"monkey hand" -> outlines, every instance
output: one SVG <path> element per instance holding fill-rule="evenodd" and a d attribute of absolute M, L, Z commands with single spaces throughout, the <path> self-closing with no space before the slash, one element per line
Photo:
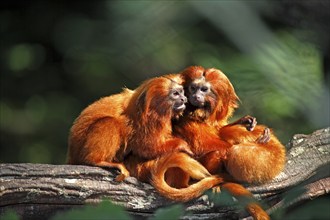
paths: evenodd
<path fill-rule="evenodd" d="M 256 142 L 261 144 L 265 144 L 269 142 L 270 138 L 270 130 L 269 128 L 265 128 L 264 132 L 263 133 L 260 137 L 257 138 Z"/>
<path fill-rule="evenodd" d="M 256 118 L 249 115 L 247 115 L 243 117 L 232 123 L 231 125 L 236 125 L 241 124 L 239 125 L 244 125 L 248 131 L 253 131 L 256 125 L 257 125 L 257 121 Z"/>

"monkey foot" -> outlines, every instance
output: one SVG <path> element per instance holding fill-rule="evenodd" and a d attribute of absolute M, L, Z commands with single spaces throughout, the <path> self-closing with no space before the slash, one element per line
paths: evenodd
<path fill-rule="evenodd" d="M 270 130 L 269 128 L 265 128 L 265 129 L 262 135 L 256 140 L 258 142 L 256 143 L 264 144 L 269 142 L 270 138 Z"/>
<path fill-rule="evenodd" d="M 122 182 L 127 176 L 124 174 L 121 174 L 117 175 L 118 176 L 114 179 L 118 182 Z"/>

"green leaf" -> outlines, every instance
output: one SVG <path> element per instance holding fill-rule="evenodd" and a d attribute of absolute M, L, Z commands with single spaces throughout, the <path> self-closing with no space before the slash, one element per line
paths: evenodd
<path fill-rule="evenodd" d="M 225 189 L 221 189 L 221 193 L 217 194 L 218 193 L 214 193 L 210 190 L 206 192 L 211 202 L 212 201 L 217 206 L 230 206 L 237 205 L 237 202 L 234 200 L 232 195 Z"/>
<path fill-rule="evenodd" d="M 74 219 L 81 220 L 87 220 L 91 219 L 96 220 L 112 220 L 110 219 L 118 220 L 130 220 L 131 218 L 125 211 L 123 207 L 116 205 L 113 204 L 109 201 L 104 201 L 99 204 L 95 206 L 93 205 L 88 205 L 81 209 L 75 209 L 64 213 L 58 214 L 54 217 L 53 216 L 52 220 L 76 220 Z"/>
<path fill-rule="evenodd" d="M 286 216 L 282 219 L 291 220 L 299 219 L 308 220 L 312 220 L 316 219 L 323 220 L 330 219 L 330 210 L 329 212 L 330 201 L 329 197 L 325 198 L 322 198 L 312 201 L 309 202 L 304 205 L 299 206 L 298 208 L 291 212 Z"/>
<path fill-rule="evenodd" d="M 16 213 L 12 210 L 8 210 L 2 215 L 0 215 L 0 219 L 5 220 L 19 220 L 19 217 L 17 213 Z"/>
<path fill-rule="evenodd" d="M 184 214 L 184 210 L 182 205 L 178 204 L 179 205 L 174 205 L 169 207 L 163 208 L 158 209 L 155 213 L 154 217 L 150 218 L 150 220 L 166 220 L 170 219 L 172 220 L 179 219 Z"/>
<path fill-rule="evenodd" d="M 306 189 L 301 186 L 298 186 L 292 189 L 287 192 L 284 198 L 284 203 L 285 205 L 289 205 L 306 192 Z"/>

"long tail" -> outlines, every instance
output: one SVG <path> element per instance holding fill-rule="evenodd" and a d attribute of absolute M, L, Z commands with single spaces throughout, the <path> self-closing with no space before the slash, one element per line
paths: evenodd
<path fill-rule="evenodd" d="M 184 153 L 178 152 L 160 158 L 157 162 L 152 172 L 152 183 L 159 193 L 165 197 L 177 201 L 188 201 L 195 198 L 202 196 L 203 192 L 225 181 L 224 179 L 218 176 L 212 176 L 200 163 Z M 185 188 L 181 188 L 179 189 L 171 187 L 165 180 L 165 174 L 168 169 L 177 167 L 189 174 L 193 178 L 199 181 Z"/>

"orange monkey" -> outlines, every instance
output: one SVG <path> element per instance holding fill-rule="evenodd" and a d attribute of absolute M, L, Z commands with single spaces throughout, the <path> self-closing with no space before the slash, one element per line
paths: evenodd
<path fill-rule="evenodd" d="M 69 134 L 68 147 L 67 164 L 73 164 L 90 165 L 95 166 L 116 168 L 120 170 L 121 175 L 117 176 L 118 182 L 130 174 L 121 162 L 126 153 L 126 144 L 132 130 L 132 126 L 125 126 L 129 124 L 129 118 L 123 114 L 129 103 L 130 98 L 135 92 L 125 88 L 121 93 L 102 98 L 85 108 L 74 122 Z"/>
<path fill-rule="evenodd" d="M 180 84 L 182 80 L 179 75 L 168 75 L 166 76 L 153 78 L 146 81 L 134 91 L 126 89 L 121 93 L 103 98 L 95 102 L 86 108 L 75 121 L 70 131 L 68 153 L 68 164 L 83 164 L 104 167 L 118 168 L 122 174 L 116 177 L 118 181 L 122 180 L 130 174 L 123 164 L 124 157 L 130 153 L 136 156 L 147 159 L 153 159 L 168 152 L 178 151 L 191 152 L 186 142 L 181 139 L 172 136 L 171 120 L 179 117 L 185 108 L 186 98 L 184 94 L 183 88 Z"/>
<path fill-rule="evenodd" d="M 228 120 L 238 106 L 237 102 L 238 98 L 230 81 L 222 72 L 216 69 L 206 69 L 196 66 L 187 68 L 181 74 L 185 82 L 185 87 L 189 103 L 183 117 L 174 126 L 174 134 L 187 141 L 196 158 L 206 167 L 211 174 L 219 174 L 227 172 L 237 181 L 244 181 L 250 183 L 262 183 L 272 179 L 283 169 L 285 161 L 285 148 L 278 140 L 269 129 L 261 125 L 256 125 L 256 120 L 249 115 L 229 125 Z M 251 193 L 239 184 L 229 182 L 222 185 L 222 187 L 228 189 L 235 197 L 252 197 Z M 249 203 L 246 208 L 256 219 L 268 219 L 269 217 L 265 211 L 256 203 Z"/>
<path fill-rule="evenodd" d="M 285 159 L 285 148 L 271 131 L 263 125 L 256 125 L 256 119 L 250 116 L 244 117 L 233 123 L 228 124 L 228 120 L 238 106 L 237 104 L 238 98 L 230 81 L 222 72 L 216 69 L 205 69 L 201 67 L 190 67 L 181 73 L 185 81 L 185 86 L 189 103 L 187 110 L 184 116 L 174 127 L 176 134 L 187 141 L 193 152 L 196 157 L 201 157 L 212 151 L 216 151 L 220 162 L 219 166 L 224 165 L 226 169 L 236 180 L 251 183 L 262 183 L 272 179 L 283 170 Z M 210 166 L 206 160 L 204 166 Z M 215 173 L 212 169 L 211 173 Z"/>

